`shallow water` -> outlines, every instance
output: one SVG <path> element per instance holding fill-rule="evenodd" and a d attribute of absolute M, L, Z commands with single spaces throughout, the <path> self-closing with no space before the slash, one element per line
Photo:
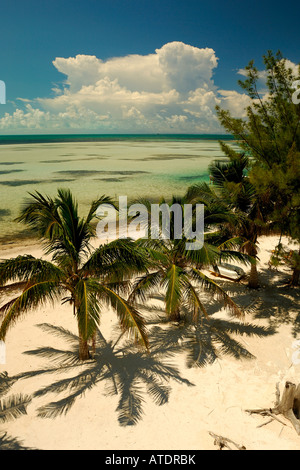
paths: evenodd
<path fill-rule="evenodd" d="M 165 140 L 141 141 L 137 140 L 85 142 L 21 143 L 0 146 L 0 193 L 1 197 L 0 216 L 0 239 L 12 240 L 27 235 L 23 225 L 17 224 L 14 220 L 29 192 L 39 191 L 45 194 L 55 195 L 57 188 L 70 188 L 78 200 L 83 213 L 87 209 L 89 202 L 103 194 L 116 198 L 127 195 L 128 200 L 139 197 L 149 197 L 153 199 L 183 194 L 189 185 L 202 180 L 208 181 L 208 166 L 214 159 L 224 157 L 217 140 Z"/>

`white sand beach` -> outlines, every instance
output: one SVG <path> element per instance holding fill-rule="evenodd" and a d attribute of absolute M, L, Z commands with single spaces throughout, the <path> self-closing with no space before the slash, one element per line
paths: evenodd
<path fill-rule="evenodd" d="M 270 418 L 247 413 L 246 409 L 268 408 L 274 406 L 277 382 L 282 390 L 287 380 L 296 384 L 300 383 L 300 355 L 295 348 L 295 340 L 300 338 L 299 326 L 297 335 L 294 321 L 299 309 L 299 289 L 281 287 L 291 272 L 281 267 L 277 271 L 268 269 L 268 260 L 279 238 L 273 236 L 260 238 L 259 265 L 261 286 L 259 290 L 251 291 L 243 284 L 224 280 L 220 281 L 247 310 L 245 321 L 260 326 L 274 326 L 275 333 L 265 337 L 241 336 L 237 338 L 256 358 L 239 360 L 228 356 L 223 356 L 204 368 L 187 368 L 184 353 L 163 360 L 178 368 L 180 376 L 191 381 L 193 387 L 171 379 L 169 401 L 159 407 L 147 394 L 143 395 L 143 415 L 136 425 L 124 427 L 119 424 L 116 410 L 120 397 L 109 394 L 105 381 L 100 381 L 89 389 L 83 397 L 78 398 L 67 414 L 51 419 L 37 417 L 37 408 L 58 398 L 54 393 L 34 398 L 28 407 L 27 414 L 15 420 L 0 425 L 0 435 L 5 432 L 27 448 L 58 450 L 68 449 L 73 450 L 95 449 L 108 450 L 217 450 L 210 432 L 228 438 L 249 450 L 300 450 L 300 439 L 290 422 L 281 416 L 269 423 Z M 10 329 L 6 341 L 6 364 L 0 364 L 0 372 L 7 371 L 9 376 L 52 366 L 47 358 L 34 355 L 25 355 L 26 351 L 45 346 L 67 349 L 69 345 L 60 338 L 38 328 L 38 324 L 45 323 L 64 328 L 77 333 L 76 321 L 68 304 L 48 306 L 29 312 Z M 43 386 L 61 378 L 61 374 L 39 375 L 16 382 L 8 394 L 16 393 L 31 394 Z M 42 249 L 33 242 L 20 246 L 13 245 L 1 251 L 0 258 L 7 258 L 26 253 L 42 257 Z M 115 314 L 108 310 L 103 312 L 101 330 L 107 341 L 117 320 Z M 215 316 L 227 316 L 221 309 Z"/>

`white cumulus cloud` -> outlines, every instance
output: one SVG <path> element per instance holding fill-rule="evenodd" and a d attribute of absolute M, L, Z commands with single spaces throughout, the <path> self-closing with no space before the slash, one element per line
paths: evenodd
<path fill-rule="evenodd" d="M 60 88 L 56 86 L 54 96 L 50 98 L 37 98 L 29 103 L 25 98 L 18 99 L 23 107 L 10 114 L 6 113 L 0 120 L 0 131 L 14 131 L 38 130 L 61 132 L 74 129 L 83 131 L 104 132 L 166 132 L 223 132 L 216 117 L 215 108 L 217 104 L 229 109 L 236 115 L 243 116 L 243 110 L 247 103 L 245 95 L 232 91 L 220 90 L 214 85 L 213 76 L 219 62 L 214 50 L 210 48 L 199 48 L 179 42 L 169 42 L 149 55 L 132 55 L 111 58 L 105 61 L 95 56 L 81 54 L 74 57 L 65 58 L 57 57 L 52 63 L 64 77 Z"/>

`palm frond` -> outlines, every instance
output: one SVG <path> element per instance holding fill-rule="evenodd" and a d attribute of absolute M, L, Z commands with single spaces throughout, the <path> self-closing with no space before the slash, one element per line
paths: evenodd
<path fill-rule="evenodd" d="M 68 257 L 77 265 L 80 263 L 80 255 L 86 253 L 89 245 L 90 236 L 83 218 L 79 217 L 78 208 L 78 203 L 74 198 L 70 190 L 58 189 L 58 194 L 53 203 L 56 209 L 60 222 L 59 228 L 49 239 L 47 246 L 47 254 L 52 254 L 54 260 L 64 260 L 64 258 Z"/>
<path fill-rule="evenodd" d="M 232 153 L 230 160 L 217 160 L 210 165 L 209 169 L 213 182 L 216 187 L 223 188 L 224 184 L 228 182 L 232 182 L 237 183 L 241 182 L 246 175 L 246 173 L 249 167 L 249 157 L 244 154 L 237 155 Z"/>
<path fill-rule="evenodd" d="M 19 282 L 15 282 L 8 285 L 2 286 L 0 286 L 0 296 L 4 294 L 9 294 L 16 291 L 23 289 L 26 286 L 27 282 L 25 281 L 21 281 Z"/>
<path fill-rule="evenodd" d="M 160 238 L 155 239 L 149 238 L 142 238 L 135 241 L 135 243 L 138 248 L 141 248 L 146 251 L 147 255 L 149 258 L 150 267 L 155 269 L 155 265 L 156 267 L 158 262 L 165 265 L 168 264 L 170 246 L 168 240 Z"/>
<path fill-rule="evenodd" d="M 220 350 L 221 355 L 228 355 L 233 357 L 236 359 L 242 359 L 240 358 L 249 359 L 253 359 L 255 356 L 248 351 L 242 344 L 235 339 L 231 337 L 228 333 L 220 328 L 213 328 L 212 335 L 213 333 L 215 344 L 219 344 Z"/>
<path fill-rule="evenodd" d="M 185 282 L 185 299 L 187 306 L 187 308 L 192 310 L 193 314 L 193 318 L 196 323 L 199 319 L 199 312 L 202 313 L 208 320 L 208 315 L 207 311 L 205 307 L 201 301 L 198 293 L 196 289 L 192 284 L 187 278 Z"/>
<path fill-rule="evenodd" d="M 241 263 L 245 265 L 249 265 L 254 264 L 256 263 L 256 259 L 252 256 L 249 255 L 249 254 L 233 250 L 222 250 L 220 253 L 220 261 L 233 261 Z"/>
<path fill-rule="evenodd" d="M 118 239 L 109 243 L 102 245 L 97 249 L 94 252 L 82 267 L 81 272 L 93 276 L 110 277 L 116 279 L 123 279 L 134 274 L 145 271 L 149 263 L 148 256 L 144 249 L 137 246 L 133 240 L 127 239 Z"/>
<path fill-rule="evenodd" d="M 9 397 L 5 399 L 0 400 L 0 422 L 4 423 L 10 420 L 18 418 L 18 417 L 27 413 L 27 406 L 31 403 L 31 399 L 28 395 L 19 394 L 15 395 Z"/>
<path fill-rule="evenodd" d="M 129 297 L 129 301 L 135 301 L 133 302 L 140 301 L 145 302 L 147 297 L 153 292 L 157 292 L 161 286 L 163 277 L 164 277 L 164 273 L 160 270 L 159 271 L 148 273 L 141 277 L 139 277 L 134 281 L 131 293 Z"/>
<path fill-rule="evenodd" d="M 64 365 L 65 371 L 69 367 L 74 367 L 72 366 L 81 364 L 78 358 L 77 349 L 75 354 L 75 348 L 71 350 L 67 351 L 61 349 L 50 347 L 42 347 L 34 350 L 27 350 L 24 354 L 33 356 L 38 355 L 43 358 L 46 358 L 50 360 L 54 363 L 59 363 L 63 367 Z M 53 368 L 45 370 L 44 374 L 49 374 L 53 373 Z M 25 377 L 24 373 L 19 375 L 20 376 Z M 30 374 L 27 374 L 28 378 Z M 77 341 L 78 343 L 78 336 Z"/>
<path fill-rule="evenodd" d="M 21 211 L 20 215 L 16 220 L 19 222 L 23 222 L 28 225 L 31 230 L 41 238 L 51 239 L 56 236 L 61 231 L 62 227 L 61 222 L 55 202 L 50 196 L 44 196 L 37 191 L 34 193 L 29 193 L 30 197 L 25 203 Z"/>
<path fill-rule="evenodd" d="M 244 313 L 242 310 L 223 289 L 212 279 L 207 276 L 196 268 L 191 268 L 191 274 L 194 280 L 195 281 L 200 283 L 204 289 L 212 293 L 213 296 L 215 296 L 222 301 L 227 310 L 235 316 L 242 318 L 244 317 Z"/>
<path fill-rule="evenodd" d="M 218 245 L 218 249 L 221 250 L 228 250 L 239 249 L 244 242 L 245 240 L 243 237 L 239 236 L 234 236 L 229 238 L 225 238 L 225 240 L 220 241 L 220 244 Z M 218 235 L 220 236 L 221 234 L 219 233 Z"/>
<path fill-rule="evenodd" d="M 7 433 L 3 433 L 5 434 L 0 434 L 0 449 L 4 451 L 21 450 L 34 450 L 34 449 L 27 447 L 23 446 L 21 442 L 18 439 L 8 435 Z"/>
<path fill-rule="evenodd" d="M 204 182 L 202 182 L 190 186 L 187 191 L 185 195 L 185 198 L 188 203 L 198 202 L 199 203 L 203 203 L 206 205 L 217 199 L 218 197 L 216 193 L 211 186 Z"/>
<path fill-rule="evenodd" d="M 159 406 L 161 406 L 168 402 L 170 394 L 171 389 L 170 387 L 160 383 L 152 378 L 152 382 L 147 386 L 147 390 L 150 396 L 152 397 L 154 402 Z"/>
<path fill-rule="evenodd" d="M 182 298 L 182 286 L 181 277 L 182 271 L 179 267 L 174 264 L 173 263 L 165 273 L 164 283 L 163 283 L 166 289 L 166 296 L 165 300 L 166 304 L 166 311 L 169 316 L 175 316 L 179 309 L 180 302 Z"/>
<path fill-rule="evenodd" d="M 91 221 L 92 223 L 93 218 L 97 217 L 97 210 L 99 206 L 103 204 L 107 204 L 112 205 L 117 211 L 117 208 L 113 200 L 108 196 L 103 195 L 91 202 L 90 209 L 85 220 L 85 223 L 90 226 Z M 93 234 L 95 233 L 93 230 Z"/>
<path fill-rule="evenodd" d="M 181 247 L 184 251 L 184 255 L 186 259 L 196 265 L 205 266 L 209 266 L 213 265 L 220 260 L 220 250 L 215 246 L 209 243 L 204 242 L 202 248 L 198 250 L 185 250 L 185 246 Z M 185 243 L 185 241 L 182 242 Z"/>
<path fill-rule="evenodd" d="M 55 281 L 40 281 L 38 282 L 28 283 L 27 285 L 20 295 L 15 297 L 3 305 L 0 309 L 0 318 L 2 318 L 2 323 L 0 329 L 0 338 L 4 340 L 8 329 L 21 315 L 30 310 L 49 301 L 52 302 L 59 299 L 62 289 L 60 285 Z"/>
<path fill-rule="evenodd" d="M 63 414 L 65 414 L 71 409 L 75 402 L 78 395 L 78 393 L 74 393 L 74 394 L 62 399 L 55 402 L 52 402 L 39 408 L 38 407 L 38 412 L 37 416 L 40 418 L 50 418 L 54 419 Z"/>
<path fill-rule="evenodd" d="M 81 337 L 85 340 L 87 340 L 92 337 L 97 329 L 97 326 L 99 323 L 100 305 L 98 295 L 99 289 L 99 285 L 96 281 L 89 279 L 82 279 L 77 283 L 74 294 L 76 299 L 76 313 L 78 325 Z"/>
<path fill-rule="evenodd" d="M 143 318 L 136 308 L 129 302 L 124 299 L 120 296 L 114 291 L 105 285 L 102 285 L 100 291 L 104 299 L 113 307 L 117 314 L 120 321 L 121 325 L 124 329 L 126 331 L 133 335 L 136 341 L 141 343 L 148 348 L 148 338 L 146 330 L 145 323 Z"/>
<path fill-rule="evenodd" d="M 54 325 L 47 323 L 43 323 L 36 325 L 36 326 L 42 330 L 42 331 L 47 332 L 56 336 L 61 337 L 66 341 L 67 341 L 71 344 L 76 344 L 78 340 L 78 336 L 71 332 L 71 331 L 64 328 L 60 326 Z"/>
<path fill-rule="evenodd" d="M 41 281 L 46 280 L 51 280 L 59 282 L 64 276 L 64 272 L 52 263 L 43 259 L 39 259 L 29 255 L 21 255 L 17 257 L 5 260 L 0 262 L 0 285 L 3 286 L 8 282 L 16 281 L 19 282 L 27 282 L 32 279 Z"/>

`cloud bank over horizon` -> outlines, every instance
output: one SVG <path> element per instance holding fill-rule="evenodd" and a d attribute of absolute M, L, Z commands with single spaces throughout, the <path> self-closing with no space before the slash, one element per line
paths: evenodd
<path fill-rule="evenodd" d="M 219 105 L 225 109 L 229 109 L 234 116 L 244 117 L 248 99 L 247 95 L 231 90 L 221 90 L 214 85 L 213 75 L 219 63 L 213 48 L 199 48 L 179 42 L 169 42 L 149 55 L 132 55 L 111 58 L 104 61 L 95 56 L 80 54 L 70 58 L 57 57 L 53 62 L 54 67 L 66 77 L 61 86 L 51 89 L 53 97 L 29 99 L 19 97 L 14 113 L 6 113 L 0 120 L 0 132 L 68 132 L 121 133 L 223 133 L 215 113 L 215 106 Z"/>

